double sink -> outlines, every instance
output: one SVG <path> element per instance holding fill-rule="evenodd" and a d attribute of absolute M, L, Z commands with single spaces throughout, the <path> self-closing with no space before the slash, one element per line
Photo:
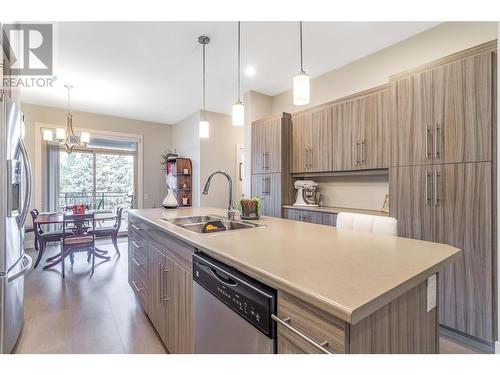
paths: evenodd
<path fill-rule="evenodd" d="M 192 232 L 200 234 L 209 234 L 208 232 L 204 232 L 204 229 L 208 223 L 215 222 L 221 222 L 224 226 L 226 231 L 230 231 L 244 229 L 250 229 L 259 227 L 263 227 L 263 225 L 253 223 L 246 221 L 228 220 L 220 216 L 214 215 L 206 215 L 202 216 L 193 216 L 181 217 L 172 219 L 162 218 L 162 220 L 180 227 L 191 231 Z"/>

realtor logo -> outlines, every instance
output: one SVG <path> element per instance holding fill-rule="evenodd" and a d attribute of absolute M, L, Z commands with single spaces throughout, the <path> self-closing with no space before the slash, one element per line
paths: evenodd
<path fill-rule="evenodd" d="M 53 24 L 3 24 L 2 45 L 5 53 L 9 59 L 10 63 L 10 76 L 52 75 L 53 61 Z"/>

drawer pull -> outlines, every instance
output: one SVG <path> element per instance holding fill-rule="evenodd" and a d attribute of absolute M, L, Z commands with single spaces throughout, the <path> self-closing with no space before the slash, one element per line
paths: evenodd
<path fill-rule="evenodd" d="M 142 267 L 143 264 L 138 262 L 133 256 L 131 259 L 136 265 L 136 266 L 141 267 Z"/>
<path fill-rule="evenodd" d="M 277 317 L 276 315 L 272 314 L 271 317 L 273 320 L 280 324 L 294 333 L 325 354 L 334 354 L 331 352 L 324 348 L 329 345 L 328 341 L 323 341 L 322 343 L 318 343 L 313 340 L 296 329 L 289 324 L 291 322 L 291 318 L 289 317 L 283 319 L 283 320 Z"/>
<path fill-rule="evenodd" d="M 131 241 L 134 246 L 138 249 L 142 248 L 144 246 L 140 245 L 139 245 L 134 241 L 133 240 Z"/>
<path fill-rule="evenodd" d="M 139 293 L 145 289 L 143 287 L 139 287 L 138 288 L 137 283 L 136 281 L 132 281 L 132 283 L 136 291 L 137 292 Z"/>
<path fill-rule="evenodd" d="M 143 228 L 135 225 L 133 224 L 130 225 L 136 230 L 139 231 L 143 230 Z"/>

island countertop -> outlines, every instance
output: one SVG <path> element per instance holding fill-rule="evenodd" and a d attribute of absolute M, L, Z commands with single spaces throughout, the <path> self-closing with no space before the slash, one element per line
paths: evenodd
<path fill-rule="evenodd" d="M 131 209 L 128 213 L 144 220 L 169 234 L 273 287 L 283 290 L 351 324 L 356 323 L 414 287 L 461 256 L 461 250 L 448 245 L 396 237 L 356 232 L 350 230 L 277 218 L 265 217 L 255 221 L 263 227 L 208 234 L 197 234 L 162 220 L 179 217 L 212 214 L 225 217 L 226 211 L 218 208 L 197 207 L 172 209 Z"/>

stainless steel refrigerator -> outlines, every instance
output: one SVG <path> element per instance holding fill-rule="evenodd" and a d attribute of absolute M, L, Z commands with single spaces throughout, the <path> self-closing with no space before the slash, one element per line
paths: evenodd
<path fill-rule="evenodd" d="M 32 259 L 24 253 L 24 226 L 30 205 L 32 185 L 32 175 L 30 162 L 28 158 L 22 134 L 23 120 L 20 108 L 8 97 L 0 93 L 1 108 L 0 113 L 0 353 L 10 353 L 18 340 L 24 322 L 24 275 L 31 269 Z"/>

